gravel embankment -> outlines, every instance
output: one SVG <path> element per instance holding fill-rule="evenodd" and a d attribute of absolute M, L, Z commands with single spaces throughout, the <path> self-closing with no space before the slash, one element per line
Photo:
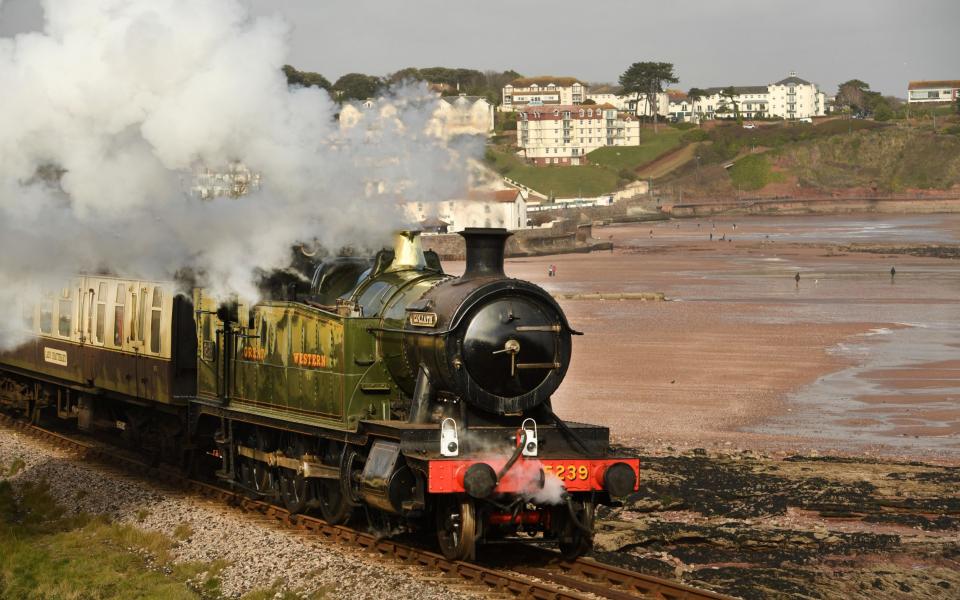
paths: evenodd
<path fill-rule="evenodd" d="M 410 570 L 379 561 L 357 550 L 317 542 L 305 536 L 259 524 L 251 517 L 199 499 L 159 491 L 144 482 L 102 471 L 94 465 L 77 462 L 64 453 L 13 431 L 0 427 L 0 463 L 9 464 L 19 456 L 26 465 L 11 481 L 46 480 L 55 499 L 70 511 L 104 515 L 113 520 L 174 537 L 178 526 L 187 525 L 191 533 L 174 547 L 175 562 L 225 560 L 230 564 L 221 574 L 223 595 L 237 597 L 251 590 L 269 587 L 278 580 L 285 581 L 287 589 L 310 592 L 323 588 L 329 590 L 328 597 L 362 599 L 409 597 L 443 600 L 474 597 L 452 587 L 414 579 Z"/>

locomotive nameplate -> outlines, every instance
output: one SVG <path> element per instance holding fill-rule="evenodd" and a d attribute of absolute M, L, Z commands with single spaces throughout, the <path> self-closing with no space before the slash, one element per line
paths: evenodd
<path fill-rule="evenodd" d="M 432 312 L 410 312 L 408 318 L 409 325 L 423 327 L 435 327 L 437 323 L 437 314 Z"/>
<path fill-rule="evenodd" d="M 294 352 L 293 355 L 293 359 L 295 364 L 302 367 L 327 368 L 327 356 L 319 354 Z"/>
<path fill-rule="evenodd" d="M 68 356 L 66 351 L 59 350 L 47 347 L 44 347 L 44 361 L 50 363 L 65 367 L 68 366 Z"/>

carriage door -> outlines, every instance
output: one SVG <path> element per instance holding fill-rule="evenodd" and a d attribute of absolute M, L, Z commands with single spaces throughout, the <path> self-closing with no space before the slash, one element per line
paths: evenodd
<path fill-rule="evenodd" d="M 101 349 L 104 345 L 107 291 L 107 286 L 106 282 L 87 279 L 81 297 L 80 339 L 83 346 L 83 378 L 91 385 L 95 384 L 99 374 L 103 370 Z"/>
<path fill-rule="evenodd" d="M 221 385 L 221 376 L 222 368 L 220 347 L 221 343 L 222 329 L 215 313 L 217 306 L 213 300 L 203 295 L 202 290 L 194 289 L 194 305 L 197 315 L 196 321 L 198 330 L 197 361 L 197 391 L 199 396 L 213 399 L 219 398 L 222 392 Z"/>

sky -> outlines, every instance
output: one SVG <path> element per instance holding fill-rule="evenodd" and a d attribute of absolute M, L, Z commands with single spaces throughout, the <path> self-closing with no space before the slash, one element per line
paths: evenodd
<path fill-rule="evenodd" d="M 331 80 L 351 71 L 382 76 L 405 67 L 439 66 L 497 70 L 513 69 L 525 75 L 574 76 L 589 82 L 614 82 L 633 61 L 661 61 L 674 63 L 680 89 L 726 85 L 761 85 L 779 80 L 793 71 L 833 95 L 839 83 L 857 77 L 886 95 L 905 97 L 907 81 L 921 79 L 960 79 L 956 26 L 960 21 L 960 0 L 812 0 L 785 2 L 774 0 L 717 0 L 710 2 L 587 1 L 416 0 L 392 1 L 242 0 L 254 14 L 281 14 L 290 25 L 291 63 L 299 69 L 319 72 Z M 0 0 L 0 36 L 39 28 L 41 20 L 40 0 Z"/>

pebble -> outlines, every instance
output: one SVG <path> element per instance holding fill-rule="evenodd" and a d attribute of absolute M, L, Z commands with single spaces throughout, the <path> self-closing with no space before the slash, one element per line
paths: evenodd
<path fill-rule="evenodd" d="M 9 464 L 19 456 L 26 464 L 10 481 L 47 481 L 52 497 L 70 512 L 103 515 L 116 522 L 126 523 L 142 529 L 161 532 L 175 539 L 175 530 L 185 523 L 189 528 L 189 536 L 177 542 L 173 552 L 174 562 L 226 560 L 229 564 L 220 575 L 222 595 L 234 599 L 253 590 L 268 588 L 279 580 L 287 590 L 307 594 L 324 589 L 328 598 L 372 599 L 406 597 L 439 600 L 480 597 L 435 581 L 421 581 L 411 576 L 411 570 L 373 558 L 359 550 L 316 541 L 304 536 L 262 525 L 226 506 L 158 489 L 141 480 L 104 471 L 95 465 L 78 462 L 62 451 L 48 447 L 18 432 L 0 428 L 0 464 Z"/>

